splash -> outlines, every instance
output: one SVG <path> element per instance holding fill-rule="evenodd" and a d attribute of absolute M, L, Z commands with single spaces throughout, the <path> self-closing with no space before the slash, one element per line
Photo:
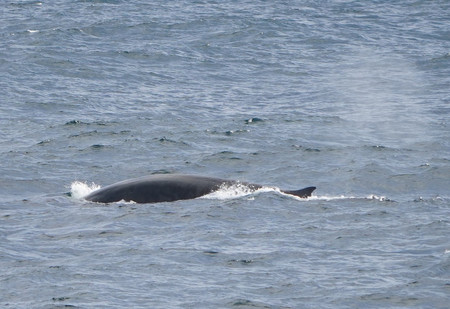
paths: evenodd
<path fill-rule="evenodd" d="M 100 186 L 95 184 L 95 183 L 88 184 L 85 182 L 75 181 L 71 184 L 70 188 L 70 192 L 72 197 L 76 199 L 82 199 L 90 193 L 100 188 Z"/>
<path fill-rule="evenodd" d="M 202 198 L 209 199 L 226 200 L 239 198 L 244 197 L 249 197 L 264 192 L 269 192 L 280 191 L 274 188 L 263 187 L 255 190 L 246 185 L 239 183 L 231 185 L 225 185 L 221 186 L 218 190 L 206 195 L 201 197 Z"/>

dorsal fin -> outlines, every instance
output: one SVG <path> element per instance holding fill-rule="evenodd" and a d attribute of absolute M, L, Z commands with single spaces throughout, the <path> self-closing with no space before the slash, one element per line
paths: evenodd
<path fill-rule="evenodd" d="M 301 198 L 305 198 L 310 197 L 312 193 L 316 188 L 317 187 L 311 186 L 313 187 L 309 187 L 298 190 L 288 191 L 281 191 L 284 193 L 296 196 Z"/>

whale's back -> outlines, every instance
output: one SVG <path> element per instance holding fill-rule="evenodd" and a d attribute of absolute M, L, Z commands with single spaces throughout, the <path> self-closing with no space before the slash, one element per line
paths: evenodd
<path fill-rule="evenodd" d="M 228 182 L 225 180 L 207 177 L 186 175 L 166 174 L 161 175 L 154 175 L 133 179 L 127 180 L 110 185 L 95 191 L 85 197 L 86 200 L 103 203 L 108 203 L 120 201 L 132 201 L 138 203 L 148 203 L 167 202 L 186 199 L 193 199 L 208 194 L 218 189 L 222 184 Z"/>

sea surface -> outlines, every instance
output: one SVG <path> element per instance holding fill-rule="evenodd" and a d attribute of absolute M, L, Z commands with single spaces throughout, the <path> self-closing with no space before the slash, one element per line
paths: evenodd
<path fill-rule="evenodd" d="M 448 308 L 450 284 L 450 2 L 445 0 L 369 1 L 209 1 L 67 0 L 31 1 L 4 0 L 0 10 L 0 308 Z M 130 178 L 159 173 L 180 173 L 211 176 L 264 184 L 266 191 L 226 190 L 199 199 L 157 204 L 116 203 L 105 205 L 85 201 L 82 197 L 95 188 Z M 292 190 L 316 185 L 314 196 L 304 200 L 282 194 L 272 187 Z"/>

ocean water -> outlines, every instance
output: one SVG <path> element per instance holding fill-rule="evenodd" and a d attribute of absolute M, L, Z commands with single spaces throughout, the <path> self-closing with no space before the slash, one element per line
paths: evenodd
<path fill-rule="evenodd" d="M 1 5 L 0 46 L 0 308 L 447 308 L 450 291 L 450 5 L 449 1 L 157 1 L 117 0 L 67 1 L 6 1 Z M 155 173 L 187 173 L 241 180 L 286 189 L 317 186 L 314 196 L 303 201 L 268 188 L 257 192 L 227 190 L 194 200 L 142 205 L 125 203 L 103 205 L 83 201 L 83 196 L 98 186 Z"/>

